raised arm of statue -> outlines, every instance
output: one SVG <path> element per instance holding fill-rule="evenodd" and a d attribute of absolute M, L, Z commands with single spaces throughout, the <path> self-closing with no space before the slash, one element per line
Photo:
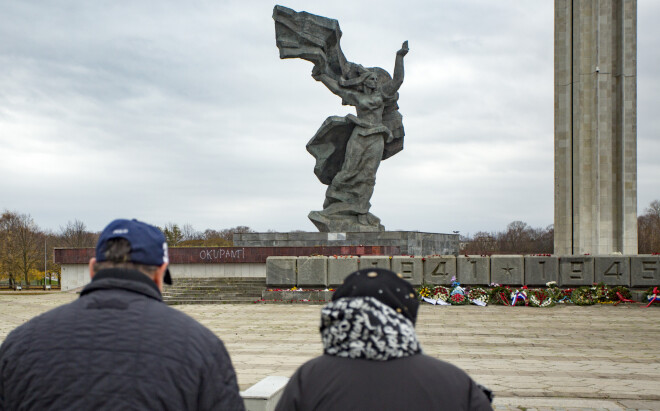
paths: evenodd
<path fill-rule="evenodd" d="M 402 45 L 401 49 L 397 51 L 395 59 L 395 63 L 393 75 L 393 79 L 389 82 L 383 85 L 383 89 L 384 93 L 388 95 L 392 95 L 398 91 L 403 82 L 404 78 L 404 68 L 403 57 L 407 54 L 409 50 L 408 45 L 408 41 L 405 41 Z"/>
<path fill-rule="evenodd" d="M 347 88 L 343 87 L 335 80 L 327 74 L 320 74 L 316 75 L 313 75 L 313 78 L 318 81 L 320 81 L 331 91 L 338 96 L 349 102 L 349 103 L 355 100 L 354 96 L 355 92 Z"/>

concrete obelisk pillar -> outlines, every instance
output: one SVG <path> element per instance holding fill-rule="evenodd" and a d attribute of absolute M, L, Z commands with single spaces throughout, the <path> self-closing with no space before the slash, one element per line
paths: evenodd
<path fill-rule="evenodd" d="M 609 254 L 619 252 L 626 254 L 637 254 L 636 99 L 636 44 L 637 0 L 555 0 L 555 56 L 554 60 L 555 90 L 555 254 Z"/>

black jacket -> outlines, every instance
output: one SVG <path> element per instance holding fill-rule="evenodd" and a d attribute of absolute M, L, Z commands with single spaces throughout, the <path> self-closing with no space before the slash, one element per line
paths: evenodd
<path fill-rule="evenodd" d="M 450 364 L 422 354 L 418 354 L 388 361 L 379 361 L 345 358 L 327 355 L 323 355 L 305 363 L 294 373 L 277 405 L 276 411 L 371 410 L 423 410 L 470 411 L 493 410 L 485 394 L 465 372 Z"/>
<path fill-rule="evenodd" d="M 99 271 L 77 300 L 36 317 L 12 331 L 0 347 L 0 410 L 46 410 L 244 410 L 244 405 L 238 389 L 235 372 L 223 343 L 209 330 L 188 316 L 166 305 L 153 281 L 138 271 L 111 269 Z"/>

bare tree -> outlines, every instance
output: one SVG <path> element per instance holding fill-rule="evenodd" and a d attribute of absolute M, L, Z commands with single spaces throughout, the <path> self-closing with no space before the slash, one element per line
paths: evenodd
<path fill-rule="evenodd" d="M 486 232 L 480 231 L 475 233 L 473 237 L 467 238 L 465 242 L 465 246 L 462 252 L 465 254 L 478 255 L 489 255 L 493 253 L 495 249 L 497 242 L 496 234 Z"/>
<path fill-rule="evenodd" d="M 638 250 L 640 254 L 660 253 L 660 201 L 654 199 L 646 210 L 644 214 L 638 217 Z"/>
<path fill-rule="evenodd" d="M 206 229 L 202 234 L 202 239 L 205 240 L 210 240 L 216 238 L 221 238 L 222 236 L 220 232 L 216 230 L 212 229 Z"/>
<path fill-rule="evenodd" d="M 544 228 L 533 228 L 524 222 L 520 221 L 514 221 L 508 225 L 505 231 L 495 233 L 481 232 L 477 232 L 473 237 L 461 237 L 461 243 L 463 246 L 462 253 L 479 255 L 504 254 L 551 254 L 553 251 L 553 242 L 554 230 L 552 224 Z"/>
<path fill-rule="evenodd" d="M 201 235 L 201 239 L 200 246 L 232 246 L 233 242 L 226 239 L 222 232 L 217 230 L 211 229 L 206 229 Z"/>
<path fill-rule="evenodd" d="M 539 254 L 552 254 L 554 251 L 554 225 L 550 224 L 544 229 L 535 229 L 535 248 L 532 252 Z"/>
<path fill-rule="evenodd" d="M 223 238 L 228 241 L 233 245 L 233 235 L 236 233 L 240 234 L 245 233 L 249 233 L 256 232 L 247 226 L 237 226 L 232 228 L 224 229 L 221 232 L 222 239 Z"/>
<path fill-rule="evenodd" d="M 76 219 L 73 221 L 68 221 L 65 226 L 60 226 L 60 233 L 59 237 L 62 246 L 70 248 L 81 248 L 94 247 L 98 236 L 94 233 L 88 231 L 85 223 Z"/>
<path fill-rule="evenodd" d="M 210 229 L 206 229 L 203 233 L 199 233 L 200 240 L 194 241 L 194 245 L 201 246 L 233 246 L 233 233 L 247 233 L 256 232 L 247 226 L 237 226 L 235 227 L 220 230 Z M 188 241 L 185 245 L 193 245 L 193 242 Z"/>
<path fill-rule="evenodd" d="M 513 221 L 507 225 L 506 231 L 498 235 L 498 252 L 523 253 L 528 252 L 529 247 L 529 243 L 531 239 L 532 229 L 525 222 L 519 221 Z"/>
<path fill-rule="evenodd" d="M 5 211 L 0 218 L 0 236 L 2 239 L 2 264 L 9 277 L 10 285 L 14 285 L 17 276 L 22 276 L 27 287 L 29 288 L 29 278 L 31 271 L 39 269 L 40 262 L 43 261 L 44 239 L 43 234 L 31 217 L 27 214 Z"/>
<path fill-rule="evenodd" d="M 181 231 L 183 236 L 183 241 L 190 241 L 199 240 L 202 238 L 202 234 L 194 229 L 194 228 L 191 224 L 187 223 L 185 224 L 184 224 Z"/>

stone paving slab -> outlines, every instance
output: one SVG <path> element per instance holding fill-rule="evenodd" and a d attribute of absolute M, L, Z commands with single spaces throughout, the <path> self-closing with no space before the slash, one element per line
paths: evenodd
<path fill-rule="evenodd" d="M 478 382 L 495 390 L 495 410 L 581 410 L 660 410 L 660 306 L 646 308 L 636 305 L 601 305 L 582 307 L 561 305 L 549 308 L 490 306 L 483 308 L 475 306 L 447 307 L 424 305 L 420 309 L 417 330 L 423 348 L 427 354 L 452 363 L 464 369 Z M 299 304 L 255 304 L 251 305 L 184 305 L 176 307 L 204 324 L 224 340 L 237 372 L 240 387 L 243 391 L 267 376 L 290 376 L 300 364 L 320 354 L 322 349 L 318 332 L 320 306 Z M 44 311 L 77 298 L 75 292 L 28 296 L 0 295 L 0 340 L 15 327 Z"/>

